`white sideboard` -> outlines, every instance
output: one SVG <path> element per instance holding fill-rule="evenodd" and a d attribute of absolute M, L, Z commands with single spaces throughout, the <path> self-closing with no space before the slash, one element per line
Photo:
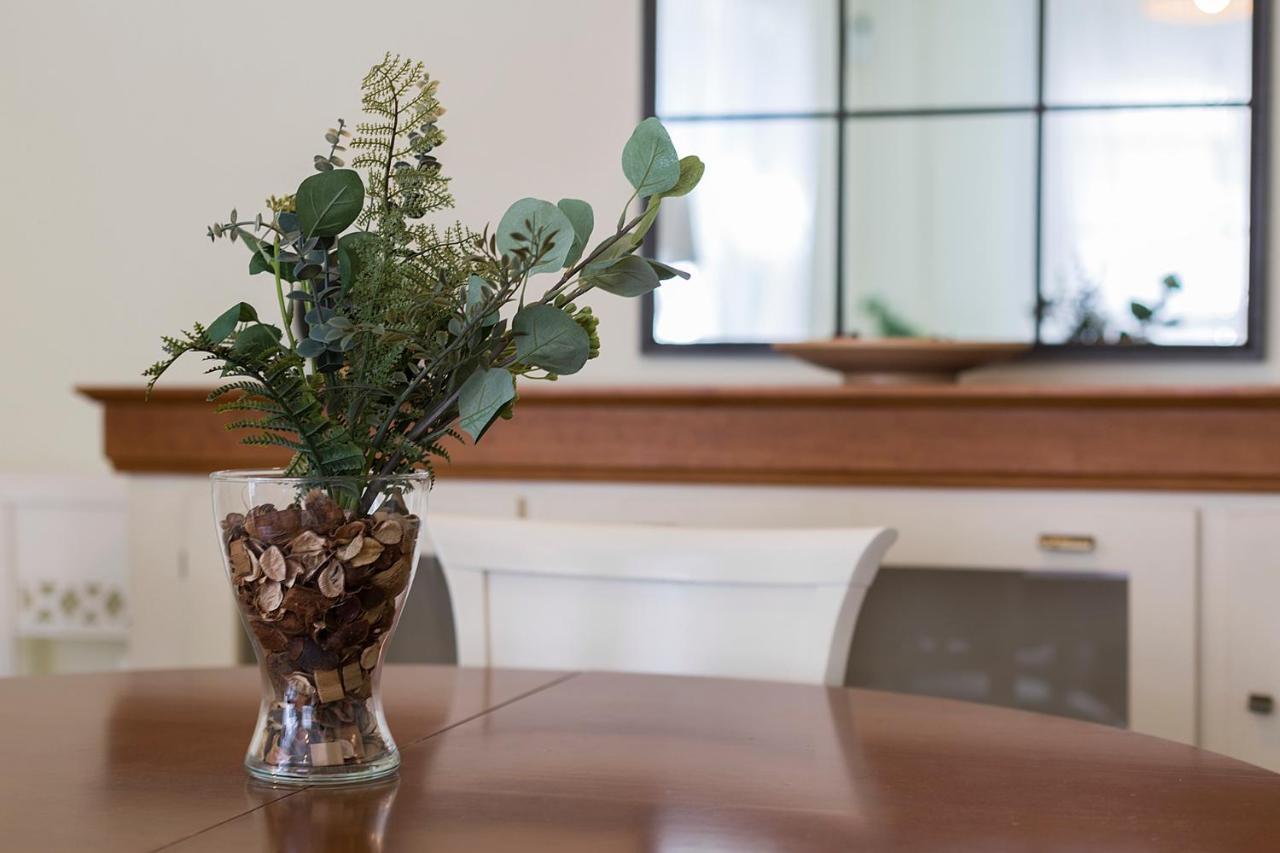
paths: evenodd
<path fill-rule="evenodd" d="M 1280 598 L 1280 497 L 1186 493 L 622 484 L 443 480 L 431 498 L 432 510 L 512 517 L 734 526 L 889 525 L 901 533 L 886 562 L 888 566 L 1117 574 L 1129 579 L 1129 702 L 1131 726 L 1138 731 L 1199 745 L 1280 770 L 1280 720 L 1248 707 L 1280 692 L 1280 622 L 1273 615 Z M 238 660 L 242 642 L 219 561 L 204 477 L 131 475 L 129 479 L 132 617 L 129 663 L 141 666 L 227 665 Z M 1053 550 L 1054 536 L 1094 544 L 1088 553 Z"/>

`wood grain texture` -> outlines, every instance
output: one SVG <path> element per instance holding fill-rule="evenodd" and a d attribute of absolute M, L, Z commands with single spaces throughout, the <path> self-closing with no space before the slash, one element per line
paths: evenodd
<path fill-rule="evenodd" d="M 454 464 L 441 467 L 442 477 L 821 485 L 879 485 L 1280 491 L 1280 388 L 1098 388 L 984 386 L 926 387 L 844 387 L 806 388 L 653 388 L 522 391 L 519 418 L 492 428 L 481 445 L 457 450 Z M 203 473 L 220 468 L 259 467 L 281 464 L 282 456 L 274 450 L 244 447 L 222 428 L 230 417 L 213 415 L 201 389 L 161 389 L 148 405 L 137 388 L 84 388 L 81 392 L 104 405 L 105 452 L 119 471 Z"/>
<path fill-rule="evenodd" d="M 0 851 L 135 851 L 156 849 L 288 794 L 290 789 L 268 787 L 250 781 L 241 765 L 257 713 L 259 684 L 256 669 L 160 671 L 71 677 L 0 679 L 0 752 L 9 767 L 0 777 Z M 383 678 L 388 720 L 400 748 L 555 680 L 555 674 L 389 666 Z"/>
<path fill-rule="evenodd" d="M 659 676 L 581 674 L 407 748 L 400 778 L 377 789 L 301 791 L 189 838 L 176 851 L 372 850 L 377 851 L 648 851 L 652 850 L 895 851 L 1272 851 L 1280 848 L 1280 775 L 1174 743 L 1080 722 L 964 703 L 858 690 Z"/>

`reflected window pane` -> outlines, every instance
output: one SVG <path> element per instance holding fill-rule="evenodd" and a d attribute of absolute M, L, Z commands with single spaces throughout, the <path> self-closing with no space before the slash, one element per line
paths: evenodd
<path fill-rule="evenodd" d="M 1045 118 L 1043 292 L 1051 302 L 1042 330 L 1048 343 L 1142 340 L 1167 345 L 1240 345 L 1246 343 L 1249 270 L 1250 112 L 1245 108 L 1186 109 L 1051 113 Z M 1163 283 L 1172 275 L 1179 286 L 1174 290 Z"/>
<path fill-rule="evenodd" d="M 847 108 L 853 110 L 991 106 L 1035 106 L 1037 91 L 1038 0 L 846 0 Z"/>
<path fill-rule="evenodd" d="M 847 174 L 844 290 L 848 329 L 867 337 L 922 335 L 980 340 L 1032 340 L 1034 333 L 1035 283 L 1035 116 L 1015 115 L 851 120 L 847 130 Z"/>
<path fill-rule="evenodd" d="M 834 330 L 834 225 L 835 121 L 824 119 L 672 123 L 667 125 L 678 151 L 695 151 L 709 164 L 701 184 L 693 195 L 664 202 L 657 228 L 658 258 L 693 273 L 689 281 L 669 280 L 655 294 L 654 338 L 660 343 L 747 342 L 783 342 L 830 336 Z"/>
<path fill-rule="evenodd" d="M 657 0 L 656 111 L 661 116 L 715 114 L 832 111 L 836 106 L 837 6 L 831 0 Z"/>
<path fill-rule="evenodd" d="M 1225 5 L 1219 0 L 1048 0 L 1046 15 L 1045 95 L 1047 104 L 1139 104 L 1245 102 L 1251 95 L 1252 3 L 1248 0 L 1230 0 Z"/>

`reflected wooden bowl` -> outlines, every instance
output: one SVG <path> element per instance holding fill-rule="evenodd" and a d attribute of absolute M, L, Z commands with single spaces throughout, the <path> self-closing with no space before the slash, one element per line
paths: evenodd
<path fill-rule="evenodd" d="M 960 373 L 977 367 L 1008 361 L 1031 350 L 1030 342 L 999 342 L 955 341 L 919 338 L 862 339 L 857 338 L 837 338 L 828 340 L 774 344 L 773 349 L 818 366 L 841 372 L 846 384 L 947 384 L 956 382 Z"/>

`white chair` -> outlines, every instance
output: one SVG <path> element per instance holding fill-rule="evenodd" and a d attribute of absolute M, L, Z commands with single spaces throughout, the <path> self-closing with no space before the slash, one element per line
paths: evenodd
<path fill-rule="evenodd" d="M 460 665 L 709 675 L 834 685 L 843 684 L 855 622 L 864 597 L 896 532 L 883 528 L 841 529 L 702 529 L 640 525 L 599 525 L 428 514 L 428 528 L 451 592 Z"/>

